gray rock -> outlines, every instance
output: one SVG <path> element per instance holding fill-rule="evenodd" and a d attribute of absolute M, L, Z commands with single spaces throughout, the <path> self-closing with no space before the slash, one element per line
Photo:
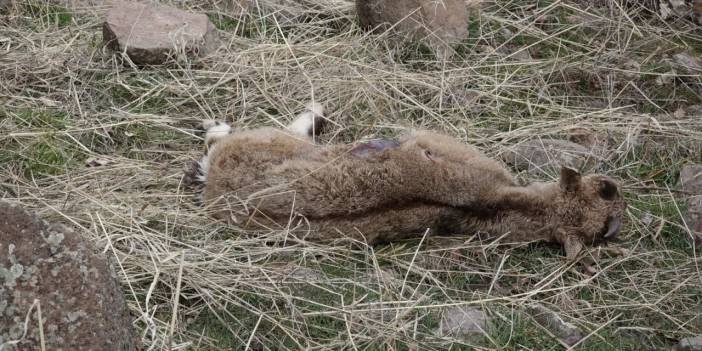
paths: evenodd
<path fill-rule="evenodd" d="M 0 10 L 4 10 L 3 11 L 7 10 L 11 7 L 13 6 L 13 0 L 0 0 Z"/>
<path fill-rule="evenodd" d="M 698 0 L 694 0 L 692 3 L 691 12 L 692 17 L 694 21 L 698 24 L 702 24 L 702 1 Z"/>
<path fill-rule="evenodd" d="M 565 344 L 572 346 L 583 338 L 583 334 L 579 328 L 572 324 L 563 320 L 558 314 L 539 303 L 535 303 L 526 307 L 526 312 L 540 325 L 548 330 L 561 340 Z"/>
<path fill-rule="evenodd" d="M 674 346 L 674 351 L 702 351 L 702 335 L 699 336 L 684 338 L 680 340 L 678 344 Z"/>
<path fill-rule="evenodd" d="M 442 313 L 439 329 L 439 335 L 444 336 L 470 336 L 478 334 L 484 334 L 487 329 L 488 317 L 481 309 L 469 306 L 465 306 L 461 307 L 454 307 L 446 310 Z"/>
<path fill-rule="evenodd" d="M 370 29 L 376 28 L 382 30 L 392 27 L 394 31 L 402 36 L 417 40 L 426 39 L 431 45 L 455 43 L 468 36 L 468 19 L 465 0 L 445 0 L 441 1 L 431 0 L 356 0 L 356 8 L 361 26 Z"/>
<path fill-rule="evenodd" d="M 690 164 L 683 166 L 680 172 L 680 185 L 682 190 L 691 194 L 702 195 L 702 164 Z"/>
<path fill-rule="evenodd" d="M 685 219 L 688 226 L 693 232 L 693 239 L 696 245 L 702 245 L 702 165 L 694 164 L 684 165 L 681 170 L 679 180 L 681 190 L 685 191 L 689 196 L 687 200 L 687 209 L 685 215 Z"/>
<path fill-rule="evenodd" d="M 561 166 L 568 166 L 577 169 L 595 167 L 598 158 L 587 148 L 581 145 L 566 140 L 544 139 L 539 140 L 532 140 L 506 148 L 501 154 L 503 161 L 522 171 L 555 171 L 559 170 Z"/>
<path fill-rule="evenodd" d="M 567 16 L 566 15 L 566 19 L 571 23 L 580 25 L 584 28 L 589 29 L 598 29 L 601 27 L 603 20 L 599 17 L 595 16 L 585 13 L 575 13 L 575 14 Z"/>
<path fill-rule="evenodd" d="M 660 1 L 659 6 L 659 12 L 662 19 L 667 19 L 673 16 L 684 16 L 689 10 L 688 6 L 686 5 L 684 0 L 669 0 L 665 1 Z"/>
<path fill-rule="evenodd" d="M 280 279 L 289 282 L 317 283 L 325 280 L 325 277 L 322 273 L 306 267 L 296 265 L 295 263 L 286 265 L 274 268 L 274 269 L 279 275 Z"/>
<path fill-rule="evenodd" d="M 686 52 L 673 55 L 673 60 L 678 66 L 682 68 L 682 70 L 689 74 L 699 74 L 702 70 L 702 66 L 697 58 L 694 57 Z"/>
<path fill-rule="evenodd" d="M 141 346 L 132 326 L 132 320 L 114 274 L 105 258 L 98 256 L 78 234 L 64 227 L 47 223 L 19 207 L 0 201 L 0 341 L 0 350 L 7 351 L 40 349 L 40 334 L 37 310 L 41 308 L 41 317 L 46 350 L 115 350 L 120 351 L 139 350 Z"/>
<path fill-rule="evenodd" d="M 118 2 L 108 11 L 106 20 L 103 25 L 103 38 L 108 47 L 116 51 L 125 52 L 135 64 L 161 64 L 173 57 L 179 58 L 184 57 L 192 58 L 204 54 L 212 49 L 216 40 L 216 31 L 214 26 L 204 14 L 194 14 L 168 6 L 155 4 L 145 4 L 134 2 Z"/>

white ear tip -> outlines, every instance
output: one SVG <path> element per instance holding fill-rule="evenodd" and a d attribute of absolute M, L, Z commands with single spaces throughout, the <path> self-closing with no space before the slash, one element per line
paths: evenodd
<path fill-rule="evenodd" d="M 318 116 L 323 116 L 325 111 L 325 109 L 323 105 L 319 103 L 315 102 L 311 102 L 306 105 L 307 110 Z"/>

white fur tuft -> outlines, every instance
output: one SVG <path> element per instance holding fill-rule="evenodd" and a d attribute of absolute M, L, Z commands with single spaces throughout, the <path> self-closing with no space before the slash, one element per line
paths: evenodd
<path fill-rule="evenodd" d="M 218 123 L 216 120 L 212 119 L 205 119 L 207 120 L 202 120 L 201 125 L 203 129 L 207 131 L 209 129 L 218 124 Z"/>
<path fill-rule="evenodd" d="M 316 103 L 310 102 L 306 107 L 306 111 L 298 115 L 294 121 L 287 127 L 288 130 L 298 135 L 306 137 L 311 136 L 314 126 L 315 117 L 323 117 L 324 111 L 323 105 Z"/>
<path fill-rule="evenodd" d="M 216 147 L 216 144 L 214 144 L 209 148 L 208 153 L 204 154 L 202 158 L 198 162 L 197 160 L 198 165 L 198 169 L 197 173 L 196 178 L 200 183 L 205 184 L 207 179 L 210 163 L 209 157 L 214 151 Z"/>
<path fill-rule="evenodd" d="M 231 133 L 232 129 L 228 124 L 213 120 L 204 120 L 201 125 L 206 129 L 205 142 L 207 146 L 207 150 L 200 160 L 197 163 L 197 170 L 194 178 L 199 182 L 203 184 L 206 182 L 210 165 L 210 156 L 215 150 L 217 141 L 222 138 L 225 137 Z"/>
<path fill-rule="evenodd" d="M 210 121 L 203 121 L 203 127 L 208 126 L 205 138 L 205 144 L 210 146 L 210 143 L 214 142 L 221 138 L 230 134 L 232 129 L 228 124 L 219 122 L 213 121 L 215 123 L 210 123 Z"/>
<path fill-rule="evenodd" d="M 325 111 L 325 109 L 323 105 L 319 103 L 315 102 L 311 102 L 306 105 L 307 112 L 311 112 L 315 115 L 320 116 L 320 117 L 324 115 Z"/>

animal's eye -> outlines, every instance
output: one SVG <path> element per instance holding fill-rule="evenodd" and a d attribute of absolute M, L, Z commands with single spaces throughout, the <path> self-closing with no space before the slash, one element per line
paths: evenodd
<path fill-rule="evenodd" d="M 616 196 L 618 192 L 618 187 L 616 183 L 610 180 L 606 179 L 601 181 L 599 193 L 602 198 L 606 200 L 613 200 Z"/>

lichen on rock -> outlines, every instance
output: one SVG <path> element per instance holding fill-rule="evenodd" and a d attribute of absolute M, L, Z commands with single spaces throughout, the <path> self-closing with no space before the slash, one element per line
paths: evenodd
<path fill-rule="evenodd" d="M 42 321 L 46 349 L 57 350 L 117 350 L 124 351 L 140 349 L 140 343 L 134 332 L 131 319 L 124 299 L 107 260 L 96 253 L 89 243 L 78 233 L 59 225 L 50 224 L 29 213 L 18 206 L 0 202 L 0 267 L 0 350 L 5 351 L 39 349 L 39 322 L 35 313 L 37 305 L 41 307 Z"/>

